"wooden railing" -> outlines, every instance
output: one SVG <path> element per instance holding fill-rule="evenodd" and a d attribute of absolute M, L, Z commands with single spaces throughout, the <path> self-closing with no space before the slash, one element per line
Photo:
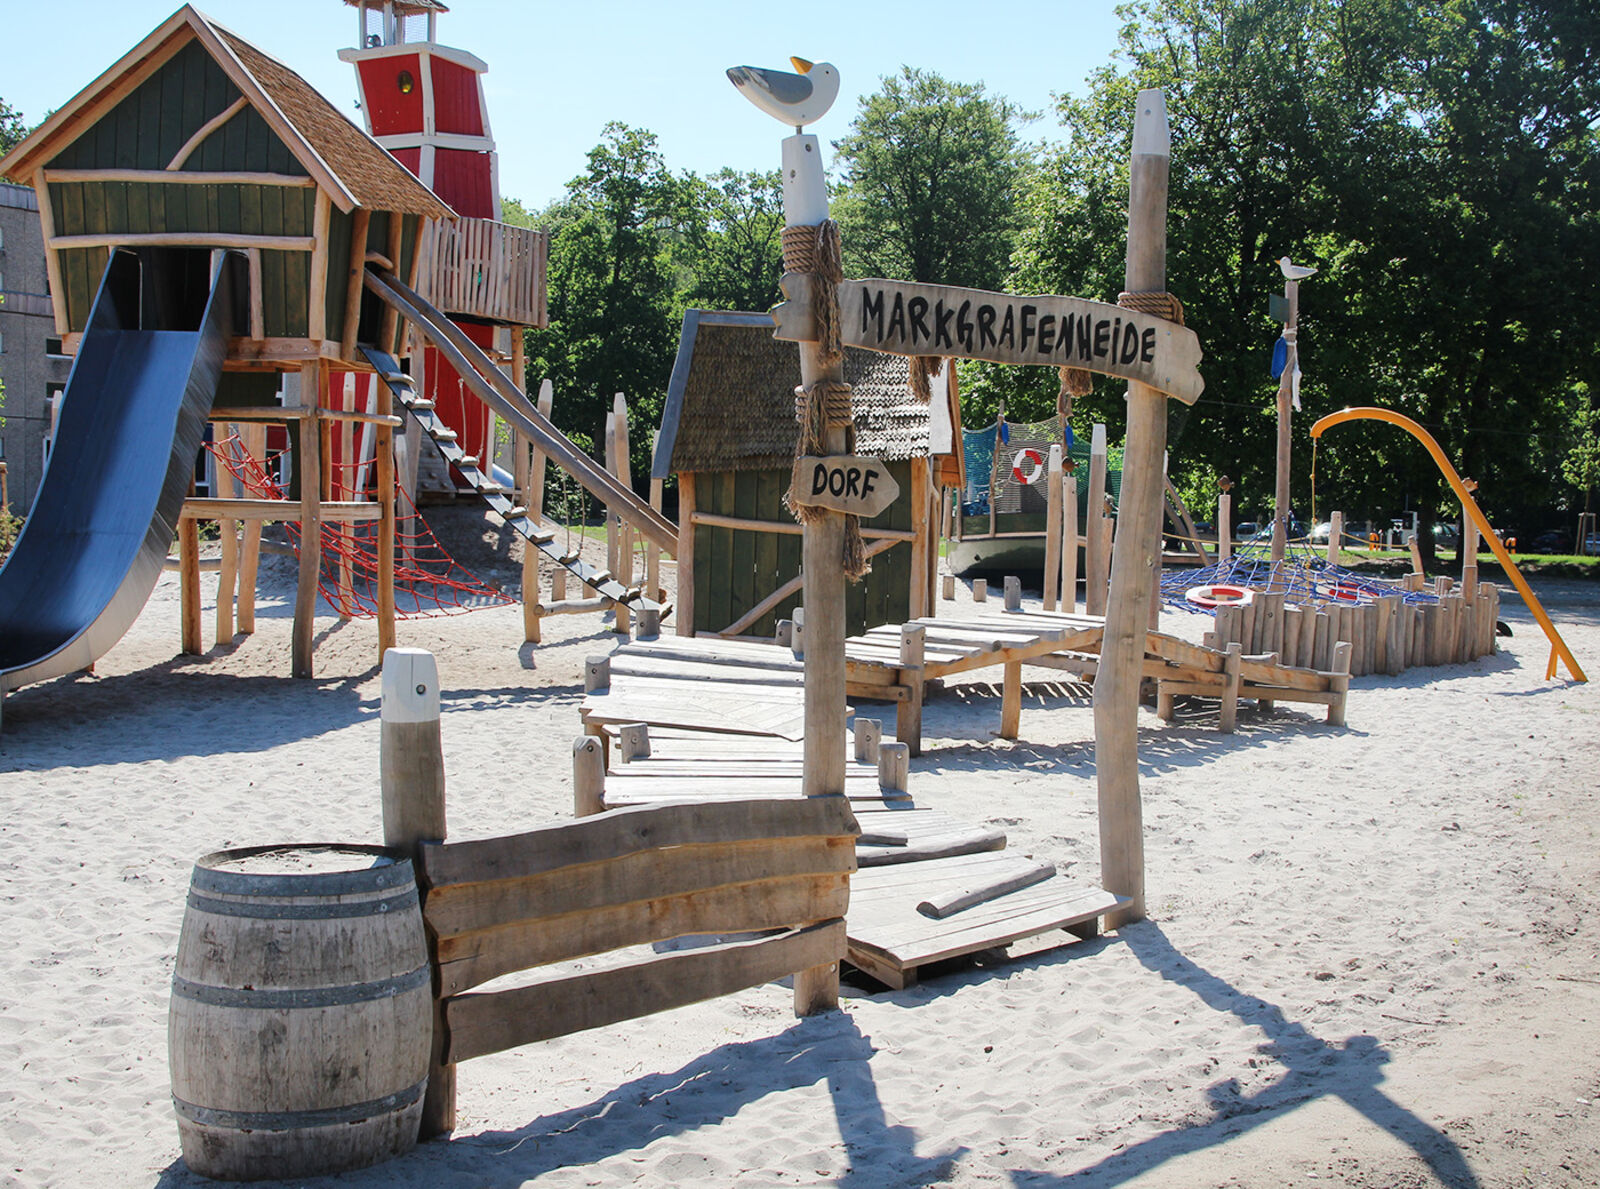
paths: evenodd
<path fill-rule="evenodd" d="M 546 233 L 485 219 L 462 217 L 453 223 L 436 225 L 432 258 L 432 303 L 448 314 L 485 318 L 509 325 L 543 327 L 547 321 L 545 290 L 547 239 Z"/>

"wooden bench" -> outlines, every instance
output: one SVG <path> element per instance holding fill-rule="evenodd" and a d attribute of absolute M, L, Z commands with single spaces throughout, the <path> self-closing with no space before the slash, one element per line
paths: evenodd
<path fill-rule="evenodd" d="M 846 950 L 845 920 L 858 826 L 842 797 L 662 805 L 625 809 L 511 836 L 461 842 L 420 842 L 416 851 L 436 994 L 436 1066 L 448 1066 L 520 1045 L 663 1011 L 796 974 L 796 1011 L 814 1010 L 816 981 L 803 972 L 831 980 L 836 1003 L 838 963 Z M 687 936 L 767 933 L 674 952 L 645 953 L 595 971 L 545 970 L 537 980 L 491 991 L 473 990 L 492 980 L 609 951 Z"/>

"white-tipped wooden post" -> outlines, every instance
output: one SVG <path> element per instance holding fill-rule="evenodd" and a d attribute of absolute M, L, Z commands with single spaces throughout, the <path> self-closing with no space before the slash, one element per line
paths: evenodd
<path fill-rule="evenodd" d="M 1276 401 L 1277 407 L 1275 502 L 1271 549 L 1271 560 L 1274 570 L 1283 561 L 1286 551 L 1290 513 L 1291 423 L 1295 373 L 1298 367 L 1297 329 L 1298 313 L 1298 279 L 1286 278 L 1284 291 L 1287 307 L 1287 313 L 1282 334 L 1287 346 L 1285 365 L 1282 372 Z"/>
<path fill-rule="evenodd" d="M 1101 615 L 1105 613 L 1108 576 L 1104 560 L 1106 555 L 1104 501 L 1106 491 L 1108 450 L 1106 428 L 1102 423 L 1092 427 L 1086 534 L 1085 583 L 1085 610 L 1088 615 Z"/>
<path fill-rule="evenodd" d="M 807 796 L 844 795 L 846 770 L 845 583 L 842 566 L 845 519 L 843 514 L 827 510 L 803 526 L 802 547 L 804 621 L 795 624 L 805 650 L 804 693 L 803 791 Z M 817 136 L 797 132 L 782 141 L 782 176 L 785 222 L 790 227 L 816 227 L 829 218 L 826 180 Z M 794 1008 L 800 1016 L 838 1008 L 839 987 L 837 961 L 796 973 L 794 981 Z M 828 363 L 818 342 L 799 343 L 801 388 L 810 389 L 819 382 L 843 383 L 842 360 Z M 845 455 L 848 450 L 846 428 L 829 426 L 824 432 L 824 455 Z M 812 300 L 824 299 L 819 291 Z"/>
<path fill-rule="evenodd" d="M 579 817 L 595 815 L 604 811 L 605 766 L 605 749 L 600 739 L 593 736 L 579 736 L 573 742 L 574 814 Z"/>
<path fill-rule="evenodd" d="M 1142 815 L 1138 778 L 1138 706 L 1153 577 L 1160 564 L 1162 461 L 1166 446 L 1166 397 L 1159 391 L 1134 381 L 1127 392 L 1128 416 L 1116 542 L 1102 653 L 1093 695 L 1102 881 L 1107 889 L 1130 902 L 1106 918 L 1110 928 L 1145 917 Z M 1166 217 L 1170 140 L 1164 94 L 1157 88 L 1139 91 L 1132 146 L 1126 284 L 1128 292 L 1164 291 L 1166 284 Z"/>
<path fill-rule="evenodd" d="M 443 841 L 447 835 L 444 770 L 440 721 L 440 694 L 436 660 L 430 652 L 412 648 L 390 648 L 382 660 L 380 728 L 380 778 L 383 843 L 414 857 L 420 841 Z M 441 1063 L 444 1030 L 436 1000 L 432 1052 L 420 1131 L 421 1139 L 453 1131 L 456 1121 L 456 1082 L 454 1066 Z"/>
<path fill-rule="evenodd" d="M 1042 608 L 1046 611 L 1056 611 L 1059 591 L 1062 561 L 1062 447 L 1057 443 L 1050 447 L 1047 468 L 1047 505 L 1045 547 L 1045 570 Z"/>
<path fill-rule="evenodd" d="M 1219 565 L 1227 563 L 1231 559 L 1232 545 L 1231 495 L 1227 485 L 1219 493 L 1217 511 L 1218 557 Z M 1227 484 L 1226 476 L 1221 483 Z"/>

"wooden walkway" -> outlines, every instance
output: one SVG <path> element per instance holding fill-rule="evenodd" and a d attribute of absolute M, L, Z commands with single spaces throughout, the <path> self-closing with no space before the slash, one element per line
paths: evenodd
<path fill-rule="evenodd" d="M 874 978 L 896 989 L 914 982 L 921 966 L 1061 929 L 1086 937 L 1098 932 L 1100 918 L 1121 902 L 1105 890 L 1071 883 L 1005 851 L 1005 834 L 916 804 L 907 790 L 905 743 L 881 743 L 879 723 L 858 718 L 848 744 L 845 795 L 860 827 L 847 923 L 847 960 Z M 586 733 L 605 739 L 608 762 L 598 800 L 603 810 L 665 802 L 802 798 L 803 664 L 787 649 L 746 643 L 673 637 L 635 642 L 588 663 L 582 715 Z M 943 917 L 929 916 L 918 905 L 953 902 L 958 906 Z M 1043 880 L 1019 888 L 1022 869 Z"/>
<path fill-rule="evenodd" d="M 1002 667 L 1001 738 L 1014 739 L 1019 735 L 1023 665 L 1063 670 L 1084 680 L 1093 681 L 1105 630 L 1103 618 L 1041 611 L 999 611 L 982 617 L 958 619 L 922 618 L 906 624 L 881 626 L 846 641 L 847 695 L 854 697 L 896 702 L 896 737 L 910 746 L 910 755 L 920 755 L 922 709 L 929 681 L 993 666 Z M 1280 665 L 1277 655 L 1245 656 L 1237 643 L 1224 650 L 1193 644 L 1153 630 L 1146 635 L 1144 678 L 1156 682 L 1159 714 L 1170 721 L 1176 696 L 1216 697 L 1220 702 L 1220 729 L 1233 731 L 1239 698 L 1254 698 L 1263 710 L 1282 700 L 1327 705 L 1329 722 L 1342 726 L 1349 679 L 1350 650 L 1342 644 L 1329 672 Z"/>

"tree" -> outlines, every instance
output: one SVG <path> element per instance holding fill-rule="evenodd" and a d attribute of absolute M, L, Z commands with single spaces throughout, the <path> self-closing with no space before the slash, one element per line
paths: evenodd
<path fill-rule="evenodd" d="M 0 156 L 7 154 L 26 137 L 29 130 L 20 112 L 8 105 L 4 100 L 0 98 Z"/>
<path fill-rule="evenodd" d="M 879 91 L 864 99 L 848 134 L 834 145 L 844 174 L 834 210 L 842 229 L 847 274 L 995 289 L 1003 283 L 1018 226 L 1017 188 L 1031 161 L 1031 151 L 1019 142 L 1017 126 L 1034 118 L 1002 98 L 988 95 L 983 84 L 952 83 L 936 73 L 904 67 L 899 75 L 884 77 Z"/>
<path fill-rule="evenodd" d="M 742 173 L 724 168 L 707 180 L 690 175 L 685 176 L 686 196 L 692 210 L 678 256 L 684 277 L 686 305 L 702 308 L 764 311 L 782 299 L 778 284 L 782 271 L 782 232 L 784 225 L 781 176 L 777 171 Z"/>
<path fill-rule="evenodd" d="M 1136 90 L 1165 87 L 1173 125 L 1169 275 L 1206 350 L 1207 393 L 1193 410 L 1174 410 L 1173 469 L 1199 466 L 1235 475 L 1252 505 L 1271 489 L 1274 384 L 1264 366 L 1274 327 L 1266 316 L 1268 297 L 1283 285 L 1273 262 L 1285 254 L 1322 270 L 1300 289 L 1304 416 L 1296 419 L 1296 499 L 1309 496 L 1308 421 L 1329 408 L 1355 403 L 1397 407 L 1430 427 L 1449 454 L 1512 514 L 1550 499 L 1559 439 L 1566 426 L 1557 395 L 1595 377 L 1592 327 L 1598 294 L 1582 269 L 1600 250 L 1600 156 L 1593 127 L 1600 112 L 1598 21 L 1579 5 L 1511 0 L 1142 0 L 1124 8 L 1123 66 L 1099 70 L 1087 98 L 1060 103 L 1070 140 L 1041 170 L 1013 283 L 1112 297 L 1121 274 L 1122 234 L 1110 225 L 1125 201 L 1127 147 Z M 1380 427 L 1351 425 L 1318 460 L 1318 496 L 1359 515 L 1416 507 L 1429 519 L 1450 500 L 1427 454 Z"/>
<path fill-rule="evenodd" d="M 587 172 L 568 183 L 565 197 L 541 214 L 539 222 L 550 234 L 548 277 L 550 327 L 528 332 L 529 379 L 551 378 L 557 392 L 555 419 L 560 426 L 601 441 L 605 416 L 617 391 L 629 396 L 635 475 L 640 474 L 648 457 L 649 427 L 658 422 L 677 342 L 677 303 L 670 250 L 684 220 L 684 183 L 667 172 L 650 132 L 611 122 L 604 129 L 602 142 L 590 151 Z"/>

